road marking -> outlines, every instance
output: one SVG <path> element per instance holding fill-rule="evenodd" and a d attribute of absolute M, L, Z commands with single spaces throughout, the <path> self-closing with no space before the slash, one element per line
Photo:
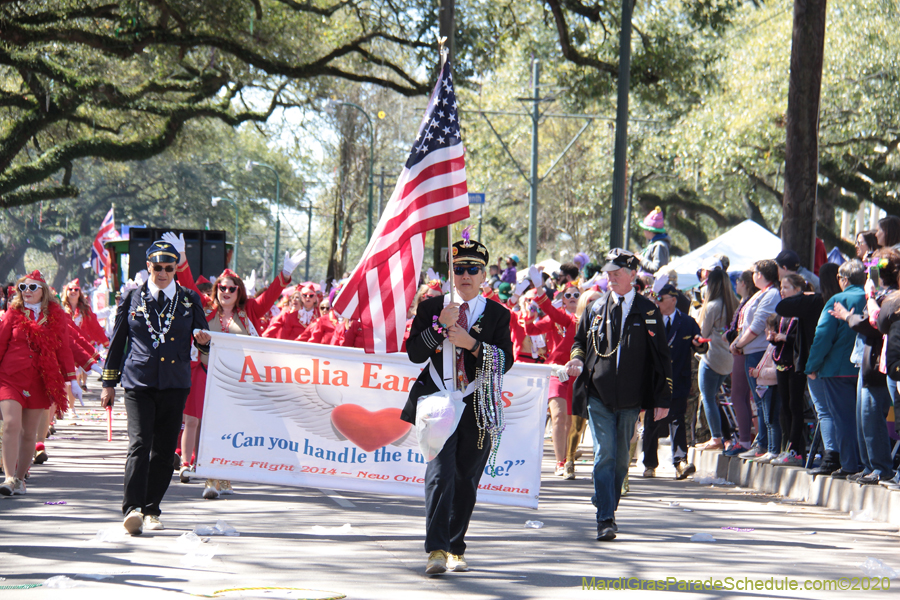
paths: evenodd
<path fill-rule="evenodd" d="M 333 490 L 320 489 L 320 492 L 334 501 L 340 506 L 344 508 L 355 508 L 355 504 L 351 501 L 343 497 Z"/>

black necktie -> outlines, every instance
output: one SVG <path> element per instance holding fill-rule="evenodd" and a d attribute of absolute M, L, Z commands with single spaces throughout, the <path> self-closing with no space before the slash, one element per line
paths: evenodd
<path fill-rule="evenodd" d="M 612 350 L 618 343 L 621 332 L 622 313 L 624 298 L 620 296 L 616 304 L 612 309 L 611 322 L 612 331 L 610 337 L 610 350 Z"/>
<path fill-rule="evenodd" d="M 672 321 L 672 317 L 667 315 L 666 320 L 666 332 L 667 338 L 670 337 L 671 331 Z"/>
<path fill-rule="evenodd" d="M 165 307 L 167 300 L 165 293 L 161 290 L 158 294 L 157 302 L 160 307 L 161 308 Z"/>

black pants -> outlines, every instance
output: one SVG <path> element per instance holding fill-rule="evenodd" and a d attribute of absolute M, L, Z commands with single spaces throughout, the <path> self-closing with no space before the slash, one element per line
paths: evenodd
<path fill-rule="evenodd" d="M 781 398 L 780 415 L 780 423 L 782 431 L 782 448 L 786 448 L 790 442 L 790 448 L 799 456 L 806 456 L 806 442 L 804 417 L 805 401 L 804 393 L 807 386 L 807 378 L 805 373 L 798 373 L 792 369 L 788 371 L 777 371 L 778 392 Z"/>
<path fill-rule="evenodd" d="M 158 390 L 154 388 L 126 390 L 124 403 L 127 411 L 128 431 L 130 443 L 125 467 L 123 515 L 136 508 L 145 515 L 160 515 L 160 504 L 169 486 L 173 471 L 173 459 L 182 420 L 182 415 L 189 389 L 174 389 Z"/>
<path fill-rule="evenodd" d="M 668 415 L 660 421 L 654 421 L 652 410 L 645 410 L 642 446 L 644 467 L 648 469 L 654 469 L 659 466 L 658 453 L 658 438 L 672 436 L 673 464 L 687 460 L 687 440 L 685 422 L 685 415 L 687 398 L 682 399 L 673 399 Z"/>
<path fill-rule="evenodd" d="M 429 553 L 437 549 L 460 555 L 465 553 L 466 546 L 464 539 L 476 501 L 477 489 L 489 457 L 492 437 L 486 434 L 481 449 L 477 448 L 478 430 L 472 405 L 467 403 L 459 424 L 436 458 L 427 464 L 425 476 L 426 522 L 425 551 Z"/>

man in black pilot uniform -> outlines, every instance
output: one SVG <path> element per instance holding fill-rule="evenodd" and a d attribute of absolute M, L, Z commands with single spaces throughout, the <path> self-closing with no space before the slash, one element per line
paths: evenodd
<path fill-rule="evenodd" d="M 125 529 L 133 535 L 141 534 L 144 528 L 155 530 L 164 529 L 159 520 L 161 502 L 172 477 L 172 461 L 180 429 L 185 402 L 191 386 L 190 357 L 192 338 L 201 352 L 208 353 L 210 337 L 201 301 L 198 294 L 175 283 L 175 271 L 178 255 L 173 246 L 165 241 L 156 241 L 147 251 L 148 281 L 140 288 L 129 292 L 118 309 L 102 379 L 101 406 L 111 406 L 115 397 L 115 387 L 120 381 L 124 389 L 130 443 L 125 468 L 123 512 Z"/>
<path fill-rule="evenodd" d="M 666 418 L 672 391 L 671 362 L 660 312 L 652 301 L 636 293 L 633 285 L 640 262 L 632 252 L 616 248 L 608 254 L 603 269 L 609 276 L 608 292 L 595 301 L 583 314 L 579 321 L 567 369 L 570 376 L 578 376 L 573 388 L 573 414 L 588 417 L 594 439 L 593 502 L 597 509 L 597 540 L 606 541 L 616 538 L 617 527 L 614 517 L 630 462 L 629 447 L 635 424 L 641 409 L 651 410 L 656 421 Z"/>
<path fill-rule="evenodd" d="M 453 244 L 454 285 L 463 302 L 444 304 L 445 297 L 429 298 L 418 305 L 407 343 L 407 353 L 412 363 L 421 364 L 430 360 L 439 379 L 443 381 L 444 367 L 443 352 L 445 337 L 456 347 L 456 363 L 464 366 L 459 371 L 456 389 L 463 391 L 465 408 L 456 431 L 449 437 L 439 455 L 427 464 L 425 476 L 426 522 L 425 550 L 429 555 L 426 567 L 427 574 L 439 574 L 447 570 L 466 571 L 468 567 L 464 554 L 466 547 L 464 538 L 475 505 L 478 486 L 491 450 L 491 435 L 480 431 L 474 415 L 476 368 L 509 370 L 513 363 L 513 349 L 510 334 L 510 313 L 503 306 L 480 295 L 480 286 L 485 280 L 485 266 L 488 262 L 488 250 L 477 241 L 461 241 Z M 418 399 L 439 392 L 438 384 L 432 379 L 431 368 L 426 366 L 413 386 L 400 418 L 414 424 Z M 484 363 L 484 348 L 489 345 L 503 351 L 503 364 Z"/>
<path fill-rule="evenodd" d="M 659 466 L 658 453 L 658 440 L 660 436 L 671 435 L 673 463 L 676 471 L 676 479 L 681 480 L 696 472 L 695 466 L 687 461 L 687 439 L 685 425 L 685 415 L 687 408 L 687 399 L 690 394 L 692 385 L 692 365 L 694 352 L 705 353 L 709 348 L 708 343 L 700 342 L 700 327 L 692 317 L 679 311 L 676 307 L 679 297 L 679 292 L 675 286 L 666 283 L 657 294 L 657 305 L 661 313 L 672 363 L 673 383 L 673 390 L 668 416 L 661 421 L 656 421 L 650 412 L 644 414 L 643 452 L 644 477 L 655 477 L 655 469 Z"/>

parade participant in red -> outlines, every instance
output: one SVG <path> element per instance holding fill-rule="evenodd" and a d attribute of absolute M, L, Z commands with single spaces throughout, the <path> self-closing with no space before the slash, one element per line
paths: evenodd
<path fill-rule="evenodd" d="M 328 345 L 331 345 L 333 337 L 337 328 L 341 326 L 338 318 L 331 309 L 331 303 L 327 300 L 322 300 L 322 306 L 327 304 L 328 310 L 323 310 L 320 305 L 321 317 L 312 323 L 297 339 L 298 341 Z"/>
<path fill-rule="evenodd" d="M 93 343 L 101 345 L 108 346 L 109 341 L 105 333 L 82 290 L 78 279 L 74 279 L 65 285 L 62 292 L 63 307 L 75 323 L 82 331 L 84 336 Z"/>
<path fill-rule="evenodd" d="M 318 308 L 316 292 L 311 283 L 302 288 L 298 287 L 290 297 L 288 307 L 272 320 L 269 325 L 263 333 L 263 337 L 281 339 L 296 340 L 321 314 Z"/>
<path fill-rule="evenodd" d="M 36 437 L 43 411 L 54 406 L 63 411 L 67 405 L 65 382 L 75 379 L 75 370 L 66 322 L 67 316 L 55 301 L 46 282 L 40 272 L 36 270 L 17 281 L 17 292 L 0 327 L 0 412 L 3 418 L 2 447 L 2 461 L 6 478 L 0 489 L 2 495 L 24 494 L 26 490 L 24 480 L 32 461 Z"/>
<path fill-rule="evenodd" d="M 263 294 L 255 298 L 248 298 L 244 282 L 234 271 L 227 269 L 214 281 L 209 306 L 205 308 L 206 317 L 210 331 L 254 336 L 258 337 L 261 330 L 259 319 L 275 302 L 283 290 L 290 282 L 292 272 L 306 255 L 301 251 L 292 256 L 285 252 L 283 270 Z M 196 368 L 192 361 L 191 388 L 184 408 L 184 429 L 181 447 L 185 458 L 195 451 L 202 416 L 206 382 L 206 368 L 202 361 L 198 361 Z M 184 253 L 183 236 L 176 237 L 173 233 L 165 233 L 161 238 L 171 244 L 179 254 L 179 281 L 187 288 L 198 292 Z M 209 479 L 202 497 L 209 499 L 217 498 L 221 494 L 233 493 L 230 482 Z M 189 481 L 194 462 L 185 460 L 180 471 L 180 477 L 183 482 Z"/>
<path fill-rule="evenodd" d="M 562 293 L 563 308 L 556 308 L 544 292 L 544 287 L 539 287 L 535 300 L 546 316 L 538 321 L 526 324 L 525 330 L 528 335 L 544 334 L 546 338 L 555 338 L 552 351 L 547 358 L 547 364 L 563 366 L 568 363 L 577 325 L 576 310 L 581 293 L 577 282 L 570 282 Z M 559 476 L 566 475 L 566 460 L 568 436 L 572 411 L 572 386 L 574 379 L 570 378 L 564 382 L 560 382 L 558 376 L 550 376 L 549 405 L 551 420 L 551 434 L 557 465 L 554 473 Z"/>

